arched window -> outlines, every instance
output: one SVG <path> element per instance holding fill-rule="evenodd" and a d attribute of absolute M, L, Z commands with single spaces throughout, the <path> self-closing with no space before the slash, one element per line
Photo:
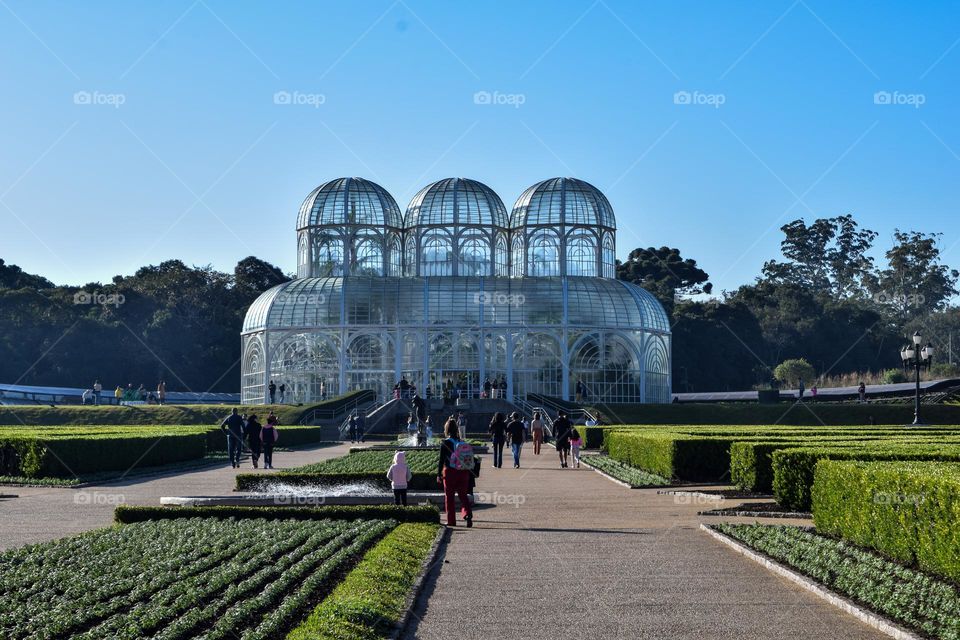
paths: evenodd
<path fill-rule="evenodd" d="M 355 253 L 351 273 L 355 275 L 384 276 L 384 271 L 383 267 L 384 263 L 382 249 L 379 239 L 368 237 L 369 238 L 358 239 L 355 245 Z"/>
<path fill-rule="evenodd" d="M 310 275 L 309 238 L 307 233 L 301 233 L 300 236 L 298 246 L 298 276 L 302 278 L 309 277 Z"/>
<path fill-rule="evenodd" d="M 602 276 L 606 278 L 616 278 L 615 267 L 616 262 L 615 255 L 615 247 L 614 238 L 612 233 L 608 233 L 604 235 L 603 244 L 603 254 L 602 256 L 603 270 Z"/>
<path fill-rule="evenodd" d="M 494 255 L 494 260 L 495 270 L 494 275 L 504 277 L 509 275 L 508 268 L 508 256 L 506 235 L 498 232 L 495 246 Z"/>
<path fill-rule="evenodd" d="M 403 273 L 403 250 L 399 236 L 393 233 L 390 246 L 389 257 L 389 271 L 388 275 L 393 276 L 401 276 Z"/>
<path fill-rule="evenodd" d="M 314 236 L 313 257 L 313 277 L 321 277 L 338 276 L 343 275 L 343 267 L 344 255 L 343 242 L 337 237 L 326 234 L 318 234 Z"/>
<path fill-rule="evenodd" d="M 522 232 L 518 232 L 513 240 L 512 251 L 512 271 L 511 275 L 514 277 L 522 277 L 524 273 L 525 258 L 524 253 L 524 240 Z"/>
<path fill-rule="evenodd" d="M 453 274 L 453 257 L 452 244 L 450 238 L 444 235 L 434 234 L 424 238 L 421 253 L 420 276 L 447 276 Z"/>
<path fill-rule="evenodd" d="M 412 277 L 417 274 L 418 262 L 416 243 L 416 239 L 413 237 L 408 237 L 406 240 L 405 257 L 405 275 L 408 277 Z"/>
<path fill-rule="evenodd" d="M 584 234 L 579 234 L 570 237 L 567 246 L 567 267 L 566 272 L 568 276 L 597 276 L 597 252 L 594 237 Z"/>
<path fill-rule="evenodd" d="M 478 235 L 471 235 L 460 239 L 458 275 L 463 276 L 491 276 L 490 242 L 485 237 Z"/>
<path fill-rule="evenodd" d="M 528 271 L 527 275 L 535 277 L 550 276 L 560 276 L 560 253 L 559 240 L 555 232 L 545 230 L 535 231 L 531 238 L 528 253 Z"/>

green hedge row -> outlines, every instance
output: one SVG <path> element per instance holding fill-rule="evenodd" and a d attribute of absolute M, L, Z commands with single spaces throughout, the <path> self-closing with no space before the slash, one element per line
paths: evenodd
<path fill-rule="evenodd" d="M 956 580 L 960 579 L 960 529 L 956 526 L 960 518 L 960 463 L 872 463 L 826 460 L 817 464 L 813 492 L 814 521 L 820 532 L 841 537 L 857 544 L 875 549 L 897 560 Z"/>
<path fill-rule="evenodd" d="M 815 404 L 813 413 L 802 406 L 790 406 L 785 403 L 777 405 L 761 405 L 754 403 L 680 403 L 676 404 L 652 404 L 606 405 L 590 412 L 599 414 L 605 424 L 692 425 L 698 424 L 719 425 L 805 425 L 817 427 L 825 425 L 868 425 L 872 424 L 907 425 L 913 421 L 913 406 L 909 404 L 844 404 L 822 403 Z M 931 405 L 924 408 L 924 418 L 935 424 L 960 424 L 960 405 Z"/>
<path fill-rule="evenodd" d="M 300 507 L 279 506 L 275 507 L 231 506 L 187 507 L 162 507 L 120 505 L 114 511 L 114 521 L 120 524 L 128 524 L 147 521 L 181 518 L 253 518 L 297 520 L 332 519 L 348 520 L 361 519 L 383 520 L 390 519 L 402 522 L 415 522 L 436 523 L 439 519 L 439 511 L 433 505 L 421 505 L 406 507 L 386 505 Z"/>
<path fill-rule="evenodd" d="M 137 466 L 152 466 L 202 458 L 206 452 L 205 434 L 200 433 L 178 434 L 135 434 L 35 437 L 0 436 L 0 475 L 32 478 L 49 477 L 66 478 L 85 473 L 128 469 Z"/>
<path fill-rule="evenodd" d="M 808 447 L 776 451 L 771 455 L 773 472 L 773 490 L 775 498 L 782 506 L 799 511 L 809 511 L 812 506 L 812 493 L 815 477 L 815 469 L 822 460 L 877 461 L 960 461 L 960 445 L 888 443 L 882 442 L 867 446 L 838 448 L 830 446 Z"/>

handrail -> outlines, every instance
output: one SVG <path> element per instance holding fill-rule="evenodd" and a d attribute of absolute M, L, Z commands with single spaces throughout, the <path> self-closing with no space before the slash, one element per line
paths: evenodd
<path fill-rule="evenodd" d="M 370 405 L 377 402 L 376 395 L 372 392 L 360 394 L 355 398 L 338 406 L 333 408 L 322 407 L 316 407 L 304 413 L 297 422 L 300 424 L 309 424 L 316 420 L 330 420 L 335 419 L 339 416 Z"/>

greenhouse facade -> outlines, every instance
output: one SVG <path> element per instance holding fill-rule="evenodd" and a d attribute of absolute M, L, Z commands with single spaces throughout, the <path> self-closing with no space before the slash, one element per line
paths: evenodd
<path fill-rule="evenodd" d="M 615 217 L 608 199 L 592 185 L 569 177 L 542 181 L 523 191 L 509 215 L 498 195 L 481 182 L 457 177 L 430 184 L 415 195 L 404 215 L 385 188 L 362 178 L 340 178 L 323 184 L 308 195 L 298 217 L 298 278 L 264 292 L 249 308 L 242 329 L 242 395 L 244 403 L 265 403 L 269 381 L 286 385 L 287 401 L 311 402 L 356 389 L 372 389 L 386 400 L 402 378 L 427 397 L 450 393 L 479 398 L 487 380 L 495 387 L 502 383 L 508 401 L 534 393 L 571 400 L 579 387 L 588 402 L 670 402 L 670 326 L 661 304 L 643 288 L 615 279 Z"/>

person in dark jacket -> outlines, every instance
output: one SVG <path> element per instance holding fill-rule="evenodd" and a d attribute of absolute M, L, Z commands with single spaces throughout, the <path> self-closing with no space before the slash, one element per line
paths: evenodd
<path fill-rule="evenodd" d="M 570 441 L 572 426 L 571 422 L 564 411 L 560 411 L 557 418 L 553 423 L 553 433 L 556 443 L 556 448 L 559 455 L 561 468 L 568 468 L 568 456 L 571 448 Z"/>
<path fill-rule="evenodd" d="M 268 388 L 270 401 L 271 405 L 275 403 L 275 399 L 277 387 L 274 381 L 272 379 L 269 383 Z"/>
<path fill-rule="evenodd" d="M 262 426 L 258 421 L 256 414 L 251 414 L 247 417 L 244 431 L 251 454 L 253 468 L 258 468 L 258 463 L 262 448 L 262 443 L 260 437 Z"/>
<path fill-rule="evenodd" d="M 445 439 L 441 441 L 439 454 L 437 483 L 443 486 L 445 497 L 446 526 L 456 526 L 456 518 L 455 499 L 460 500 L 462 514 L 468 528 L 472 527 L 473 521 L 472 507 L 468 493 L 470 489 L 471 470 L 454 469 L 450 464 L 450 459 L 459 440 L 457 439 L 458 431 L 456 420 L 451 417 L 444 425 Z"/>
<path fill-rule="evenodd" d="M 516 469 L 520 468 L 520 454 L 526 435 L 526 431 L 524 423 L 517 412 L 511 414 L 511 419 L 507 426 L 507 432 L 510 442 L 513 455 L 514 467 Z"/>
<path fill-rule="evenodd" d="M 272 462 L 272 455 L 274 446 L 279 436 L 277 427 L 279 422 L 275 414 L 271 411 L 268 416 L 266 424 L 262 427 L 260 435 L 263 448 L 264 462 L 264 468 L 269 469 L 273 469 Z"/>
<path fill-rule="evenodd" d="M 494 414 L 489 427 L 488 432 L 492 440 L 494 460 L 492 465 L 497 468 L 502 468 L 503 449 L 506 439 L 507 422 L 502 413 L 498 412 Z"/>
<path fill-rule="evenodd" d="M 351 443 L 355 443 L 357 440 L 357 413 L 352 413 L 349 419 L 349 435 Z"/>
<path fill-rule="evenodd" d="M 239 414 L 238 409 L 234 408 L 230 416 L 223 420 L 220 426 L 221 430 L 227 435 L 228 454 L 232 467 L 237 469 L 240 465 L 240 458 L 242 450 L 242 446 L 244 430 L 244 420 Z"/>

